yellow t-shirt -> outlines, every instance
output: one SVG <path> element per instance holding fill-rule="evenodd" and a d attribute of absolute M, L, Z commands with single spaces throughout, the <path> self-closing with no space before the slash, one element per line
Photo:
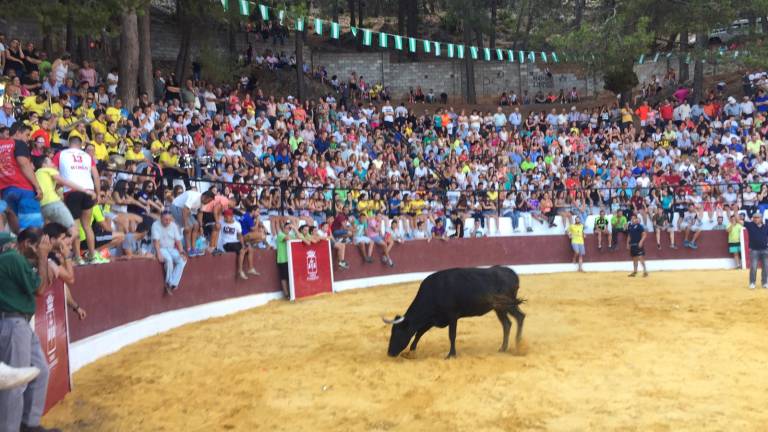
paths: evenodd
<path fill-rule="evenodd" d="M 100 161 L 107 161 L 109 157 L 109 153 L 107 147 L 105 143 L 100 144 L 94 141 L 90 143 L 94 145 L 94 151 L 96 159 Z"/>
<path fill-rule="evenodd" d="M 110 107 L 106 109 L 105 113 L 107 117 L 110 121 L 117 122 L 120 120 L 121 116 L 121 111 L 118 109 L 114 107 Z"/>
<path fill-rule="evenodd" d="M 61 117 L 58 119 L 57 124 L 58 128 L 63 130 L 65 128 L 69 127 L 73 124 L 77 122 L 77 118 L 73 117 L 75 116 L 71 116 L 67 118 Z"/>
<path fill-rule="evenodd" d="M 621 110 L 621 121 L 625 123 L 632 122 L 633 118 L 631 109 L 623 108 Z"/>
<path fill-rule="evenodd" d="M 35 172 L 35 176 L 43 194 L 40 204 L 42 206 L 61 200 L 56 191 L 56 183 L 54 177 L 60 174 L 57 169 L 50 167 L 44 167 L 39 169 Z"/>
<path fill-rule="evenodd" d="M 571 243 L 578 245 L 584 245 L 584 224 L 571 224 L 568 228 L 568 232 L 571 237 Z"/>
<path fill-rule="evenodd" d="M 145 160 L 145 157 L 143 151 L 134 152 L 132 148 L 128 148 L 125 153 L 125 158 L 126 160 L 135 161 L 141 161 Z"/>
<path fill-rule="evenodd" d="M 100 134 L 105 134 L 107 130 L 106 125 L 100 121 L 96 120 L 91 123 L 91 138 L 94 139 L 97 134 L 102 133 Z"/>
<path fill-rule="evenodd" d="M 85 144 L 87 140 L 85 135 L 80 133 L 78 130 L 75 129 L 71 131 L 70 132 L 68 139 L 70 140 L 74 138 L 75 137 L 79 137 L 84 145 Z"/>
<path fill-rule="evenodd" d="M 108 153 L 115 153 L 119 152 L 119 134 L 113 134 L 108 131 L 104 136 L 104 142 L 107 147 Z"/>
<path fill-rule="evenodd" d="M 177 167 L 179 160 L 179 155 L 172 155 L 167 150 L 160 155 L 159 162 L 163 167 Z"/>
<path fill-rule="evenodd" d="M 37 103 L 35 95 L 31 95 L 23 99 L 22 104 L 25 111 L 30 112 L 34 112 L 41 116 L 45 112 L 48 107 L 47 100 L 42 103 Z"/>

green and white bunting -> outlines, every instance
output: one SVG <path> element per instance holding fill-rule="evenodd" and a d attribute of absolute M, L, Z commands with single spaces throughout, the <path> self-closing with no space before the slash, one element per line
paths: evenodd
<path fill-rule="evenodd" d="M 331 38 L 338 40 L 340 36 L 340 27 L 339 23 L 335 22 L 331 22 Z"/>
<path fill-rule="evenodd" d="M 295 20 L 295 27 L 296 31 L 301 32 L 303 32 L 305 27 L 305 22 L 303 17 L 300 17 Z"/>
<path fill-rule="evenodd" d="M 508 60 L 509 62 L 514 63 L 515 61 L 515 55 L 513 51 L 511 50 L 507 50 Z"/>
<path fill-rule="evenodd" d="M 412 53 L 415 53 L 416 51 L 416 39 L 412 37 L 409 37 L 408 40 L 409 47 L 409 51 Z"/>
<path fill-rule="evenodd" d="M 496 54 L 497 60 L 502 61 L 503 61 L 504 57 L 503 52 L 502 50 L 497 48 L 496 50 Z"/>
<path fill-rule="evenodd" d="M 403 45 L 402 36 L 398 35 L 394 35 L 394 41 L 395 49 L 402 51 L 403 49 Z"/>
<path fill-rule="evenodd" d="M 531 51 L 530 53 L 529 51 L 528 58 L 530 63 L 535 63 L 536 58 L 535 53 Z"/>
<path fill-rule="evenodd" d="M 362 29 L 363 35 L 363 45 L 367 46 L 371 46 L 372 42 L 372 31 L 369 29 Z"/>
<path fill-rule="evenodd" d="M 463 45 L 457 45 L 457 57 L 460 59 L 464 59 L 465 55 L 465 46 Z"/>
<path fill-rule="evenodd" d="M 250 16 L 250 2 L 247 0 L 238 0 L 239 6 L 240 14 L 246 16 Z"/>
<path fill-rule="evenodd" d="M 229 0 L 221 0 L 221 3 L 224 10 L 226 13 L 229 9 Z"/>
<path fill-rule="evenodd" d="M 285 10 L 282 10 L 282 9 L 278 11 L 278 18 L 280 25 L 282 25 L 284 24 L 285 14 Z"/>
<path fill-rule="evenodd" d="M 655 63 L 657 62 L 660 54 L 659 52 L 656 52 L 654 56 L 653 61 Z"/>
<path fill-rule="evenodd" d="M 478 58 L 478 48 L 474 46 L 471 46 L 470 49 L 471 58 L 474 60 L 477 60 Z"/>
<path fill-rule="evenodd" d="M 540 53 L 543 62 L 546 63 L 548 62 L 548 60 L 546 52 L 541 52 L 541 55 Z"/>
<path fill-rule="evenodd" d="M 259 9 L 262 19 L 266 21 L 267 20 L 269 20 L 269 15 L 268 8 L 266 5 L 260 4 L 259 7 Z"/>
<path fill-rule="evenodd" d="M 431 49 L 431 42 L 427 40 L 423 40 L 423 49 L 425 53 L 430 53 Z"/>
<path fill-rule="evenodd" d="M 454 58 L 454 44 L 450 43 L 448 43 L 447 46 L 447 52 L 448 58 Z"/>
<path fill-rule="evenodd" d="M 641 54 L 639 59 L 638 60 L 638 64 L 643 64 L 645 59 L 645 54 Z"/>
<path fill-rule="evenodd" d="M 323 22 L 320 18 L 315 18 L 314 21 L 314 32 L 318 35 L 322 36 L 323 30 Z"/>
<path fill-rule="evenodd" d="M 441 43 L 436 41 L 434 43 L 434 52 L 436 57 L 440 57 L 441 55 Z"/>
<path fill-rule="evenodd" d="M 358 32 L 358 28 L 353 26 L 350 27 L 350 32 L 353 36 L 353 37 L 357 38 Z"/>
<path fill-rule="evenodd" d="M 554 63 L 558 63 L 558 57 L 556 53 L 552 51 L 551 56 Z"/>
<path fill-rule="evenodd" d="M 484 57 L 485 61 L 491 61 L 491 53 L 490 48 L 485 47 L 483 51 L 484 51 Z"/>
<path fill-rule="evenodd" d="M 380 32 L 378 36 L 379 42 L 379 47 L 383 48 L 387 48 L 388 46 L 388 36 L 386 33 Z"/>
<path fill-rule="evenodd" d="M 519 51 L 519 62 L 522 64 L 526 63 L 525 62 L 525 58 L 524 53 L 523 51 Z"/>

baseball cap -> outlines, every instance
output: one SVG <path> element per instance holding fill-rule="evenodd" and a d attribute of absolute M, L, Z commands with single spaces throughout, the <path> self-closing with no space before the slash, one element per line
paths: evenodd
<path fill-rule="evenodd" d="M 234 211 L 231 209 L 227 209 L 223 211 L 223 215 L 226 216 L 232 216 L 234 215 Z"/>
<path fill-rule="evenodd" d="M 7 245 L 7 244 L 16 242 L 16 237 L 13 233 L 7 232 L 0 232 L 0 249 L 1 249 Z"/>

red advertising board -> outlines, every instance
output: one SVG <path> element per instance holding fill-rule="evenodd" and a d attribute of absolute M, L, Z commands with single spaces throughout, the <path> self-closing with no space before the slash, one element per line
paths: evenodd
<path fill-rule="evenodd" d="M 46 401 L 44 412 L 46 412 L 62 399 L 71 391 L 70 369 L 68 352 L 69 348 L 69 340 L 65 292 L 63 282 L 57 280 L 41 295 L 37 297 L 36 313 L 34 320 L 34 330 L 40 341 L 41 347 L 49 366 L 49 378 Z"/>
<path fill-rule="evenodd" d="M 295 240 L 288 242 L 289 268 L 289 283 L 291 300 L 310 296 L 322 293 L 333 293 L 333 273 L 330 244 L 329 240 L 323 240 L 316 243 L 306 244 L 301 241 Z"/>

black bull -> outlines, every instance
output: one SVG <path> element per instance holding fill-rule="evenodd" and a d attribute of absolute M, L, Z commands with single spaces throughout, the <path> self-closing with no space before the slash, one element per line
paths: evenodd
<path fill-rule="evenodd" d="M 507 351 L 511 322 L 508 315 L 514 317 L 517 323 L 516 350 L 519 346 L 525 314 L 518 307 L 524 300 L 516 298 L 519 287 L 519 278 L 513 270 L 499 265 L 488 269 L 470 268 L 456 268 L 439 271 L 428 276 L 421 284 L 415 298 L 404 315 L 385 322 L 393 325 L 387 354 L 393 357 L 399 355 L 413 338 L 410 348 L 414 352 L 420 338 L 432 327 L 449 327 L 450 350 L 448 357 L 456 356 L 455 343 L 457 323 L 459 318 L 483 315 L 494 309 L 503 327 L 503 340 L 500 351 Z"/>

